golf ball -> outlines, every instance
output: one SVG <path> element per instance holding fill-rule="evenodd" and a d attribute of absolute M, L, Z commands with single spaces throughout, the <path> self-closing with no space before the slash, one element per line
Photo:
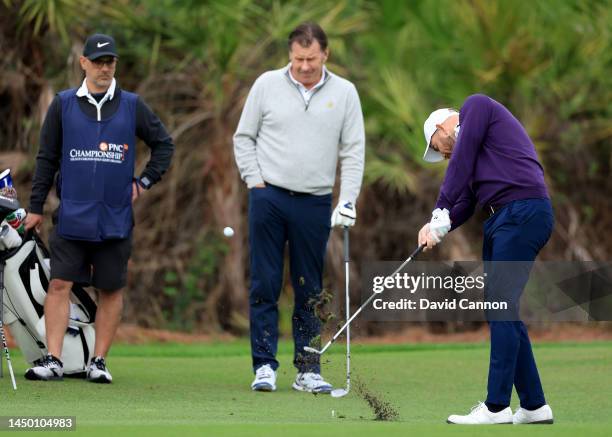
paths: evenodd
<path fill-rule="evenodd" d="M 234 231 L 233 228 L 229 227 L 225 227 L 223 230 L 223 234 L 227 237 L 232 237 L 234 235 Z"/>

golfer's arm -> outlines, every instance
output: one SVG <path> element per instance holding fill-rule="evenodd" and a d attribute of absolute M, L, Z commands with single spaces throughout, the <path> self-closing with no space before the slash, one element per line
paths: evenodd
<path fill-rule="evenodd" d="M 30 200 L 29 211 L 36 214 L 42 214 L 47 196 L 53 184 L 54 178 L 60 166 L 62 146 L 62 134 L 61 101 L 58 95 L 53 100 L 49 108 L 42 126 L 40 136 L 40 146 L 36 161 L 36 166 L 33 178 Z"/>
<path fill-rule="evenodd" d="M 476 204 L 476 200 L 469 186 L 461 194 L 459 198 L 450 211 L 451 231 L 462 225 L 464 223 L 473 215 Z"/>
<path fill-rule="evenodd" d="M 459 136 L 453 150 L 452 154 L 439 195 L 436 208 L 445 208 L 450 211 L 466 188 L 473 175 L 477 157 L 487 132 L 488 128 L 490 110 L 487 96 L 478 95 L 468 97 L 460 112 L 461 127 Z"/>
<path fill-rule="evenodd" d="M 242 180 L 244 180 L 248 188 L 265 183 L 263 179 L 257 158 L 256 145 L 256 140 L 262 121 L 262 85 L 259 78 L 254 84 L 247 97 L 236 131 L 233 137 L 234 153 L 236 163 Z"/>
<path fill-rule="evenodd" d="M 136 133 L 137 137 L 144 141 L 150 149 L 150 157 L 140 177 L 147 177 L 151 184 L 155 184 L 161 180 L 162 176 L 169 168 L 175 147 L 169 134 L 161 121 L 146 104 L 140 97 L 137 102 L 136 117 Z"/>
<path fill-rule="evenodd" d="M 352 86 L 348 98 L 345 118 L 341 133 L 339 153 L 341 176 L 340 199 L 349 201 L 354 204 L 359 194 L 362 182 L 364 170 L 365 152 L 365 135 L 363 115 L 359 98 L 356 88 Z"/>

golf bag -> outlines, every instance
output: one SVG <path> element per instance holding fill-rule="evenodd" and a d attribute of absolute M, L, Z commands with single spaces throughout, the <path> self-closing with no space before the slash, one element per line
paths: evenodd
<path fill-rule="evenodd" d="M 47 354 L 44 312 L 44 305 L 50 277 L 49 254 L 41 240 L 33 233 L 26 236 L 21 246 L 6 253 L 4 276 L 4 320 L 27 362 L 34 365 Z M 61 360 L 64 366 L 65 376 L 83 377 L 94 351 L 95 333 L 94 324 L 97 305 L 82 286 L 74 283 L 71 294 L 69 326 L 64 337 Z"/>

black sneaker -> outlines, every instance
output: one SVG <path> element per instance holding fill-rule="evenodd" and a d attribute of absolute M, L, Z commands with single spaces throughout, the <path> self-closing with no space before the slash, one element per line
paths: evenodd
<path fill-rule="evenodd" d="M 56 380 L 63 380 L 63 363 L 57 358 L 50 354 L 48 354 L 43 358 L 34 362 L 34 366 L 28 369 L 25 374 L 25 378 L 29 380 L 41 380 L 45 381 Z"/>
<path fill-rule="evenodd" d="M 87 371 L 87 380 L 91 382 L 100 383 L 112 383 L 112 377 L 106 366 L 104 357 L 94 357 L 91 361 Z"/>

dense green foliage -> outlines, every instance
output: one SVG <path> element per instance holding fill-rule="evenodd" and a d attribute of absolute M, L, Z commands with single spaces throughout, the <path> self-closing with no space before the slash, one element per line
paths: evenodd
<path fill-rule="evenodd" d="M 282 1 L 276 0 L 193 0 L 183 1 L 109 0 L 93 3 L 82 0 L 1 0 L 0 11 L 2 60 L 0 66 L 0 149 L 26 155 L 15 174 L 26 202 L 42 116 L 54 92 L 80 82 L 77 60 L 85 36 L 97 30 L 115 35 L 121 55 L 117 76 L 123 87 L 139 92 L 161 116 L 177 143 L 177 152 L 171 172 L 137 207 L 138 220 L 129 312 L 144 324 L 190 329 L 198 326 L 245 329 L 247 257 L 246 234 L 246 192 L 234 167 L 231 140 L 246 94 L 255 78 L 264 71 L 287 63 L 286 37 L 291 29 L 304 20 L 317 20 L 329 34 L 332 55 L 328 67 L 356 83 L 364 108 L 368 141 L 365 185 L 358 206 L 359 222 L 352 235 L 355 265 L 366 259 L 400 259 L 411 249 L 418 228 L 426 220 L 434 202 L 445 164 L 426 168 L 420 158 L 423 147 L 422 123 L 431 109 L 440 106 L 459 106 L 469 94 L 483 92 L 507 105 L 527 127 L 543 162 L 557 213 L 556 231 L 543 256 L 549 259 L 605 259 L 610 255 L 612 215 L 609 208 L 612 123 L 612 1 L 608 0 L 509 0 L 505 1 L 403 0 Z M 446 241 L 434 256 L 472 258 L 479 255 L 479 225 L 476 219 Z M 328 286 L 335 288 L 341 273 L 338 235 L 331 239 Z M 238 232 L 232 241 L 219 239 L 219 231 L 229 224 Z M 134 310 L 145 305 L 152 310 L 146 314 Z M 142 152 L 140 168 L 147 157 Z"/>

